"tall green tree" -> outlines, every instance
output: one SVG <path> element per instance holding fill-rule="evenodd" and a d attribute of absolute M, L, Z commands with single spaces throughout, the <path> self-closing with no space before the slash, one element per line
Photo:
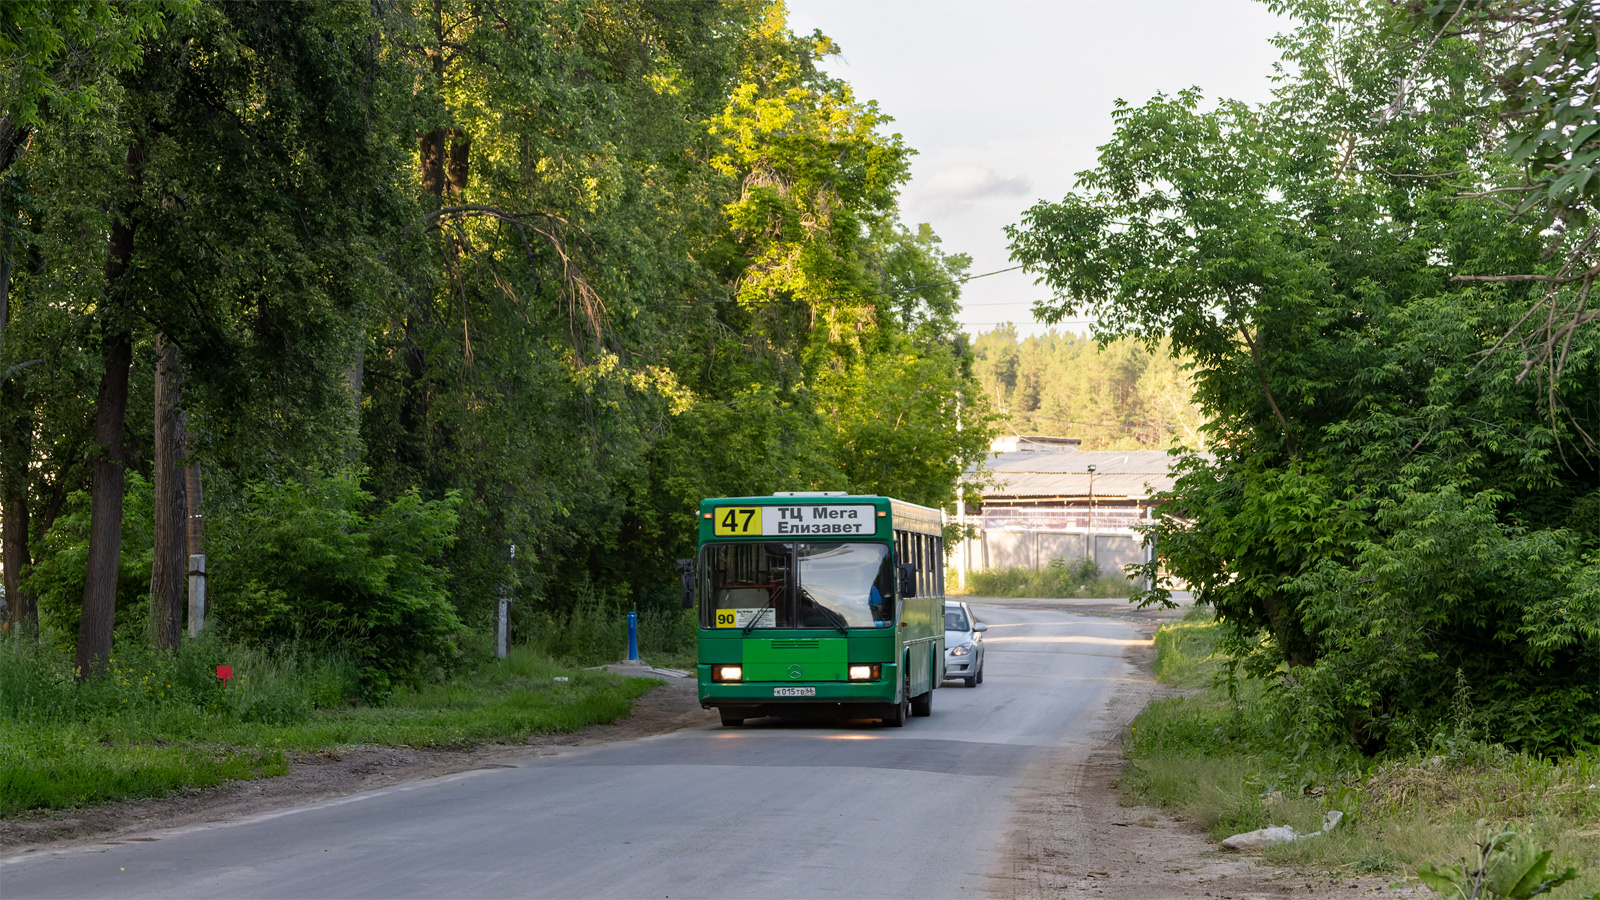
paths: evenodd
<path fill-rule="evenodd" d="M 27 174 L 13 167 L 25 156 L 45 118 L 83 124 L 105 115 L 116 76 L 139 63 L 144 41 L 161 33 L 169 15 L 181 15 L 186 7 L 181 2 L 145 4 L 127 9 L 108 2 L 19 2 L 0 8 L 0 53 L 8 62 L 0 78 L 0 495 L 3 499 L 3 552 L 8 626 L 13 630 L 32 630 L 36 624 L 36 600 L 22 582 L 32 564 L 31 459 L 35 451 L 32 438 L 37 426 L 27 380 L 44 381 L 36 367 L 55 364 L 33 340 L 48 312 L 13 298 L 19 248 L 39 264 L 39 251 L 26 238 L 18 243 L 18 232 L 27 226 L 19 218 L 36 200 Z M 51 511 L 40 524 L 47 528 L 55 514 Z"/>
<path fill-rule="evenodd" d="M 153 335 L 161 334 L 185 351 L 193 410 L 208 450 L 232 466 L 303 465 L 338 447 L 349 428 L 331 413 L 347 407 L 328 373 L 340 371 L 352 348 L 347 313 L 369 289 L 376 235 L 392 217 L 386 171 L 387 147 L 369 127 L 383 112 L 373 101 L 373 26 L 367 12 L 356 7 L 200 5 L 144 44 L 137 65 L 101 86 L 113 99 L 89 128 L 66 118 L 43 120 L 29 175 L 52 203 L 36 205 L 26 226 L 43 262 L 21 285 L 38 309 L 76 309 L 101 360 L 93 412 L 95 453 L 90 495 L 92 510 L 78 649 L 80 675 L 88 676 L 108 654 L 116 605 L 124 471 L 136 463 L 127 446 L 130 376 Z M 95 236 L 102 242 L 99 285 L 84 281 Z"/>
<path fill-rule="evenodd" d="M 1482 95 L 1497 110 L 1501 147 L 1514 166 L 1487 184 L 1453 179 L 1451 171 L 1435 173 L 1466 192 L 1494 198 L 1513 210 L 1542 224 L 1549 254 L 1565 261 L 1551 270 L 1462 274 L 1461 281 L 1535 285 L 1543 296 L 1503 335 L 1502 346 L 1521 352 L 1525 362 L 1524 375 L 1549 372 L 1557 378 L 1543 378 L 1552 417 L 1561 411 L 1555 384 L 1572 353 L 1578 331 L 1600 318 L 1593 292 L 1600 269 L 1600 233 L 1596 216 L 1600 195 L 1600 56 L 1600 8 L 1582 0 L 1535 2 L 1528 0 L 1458 0 L 1408 3 L 1412 38 L 1426 56 L 1445 38 L 1474 42 L 1485 67 Z M 1398 109 L 1409 103 L 1410 79 L 1401 82 L 1391 108 Z M 1582 430 L 1580 435 L 1591 450 L 1600 449 L 1597 436 Z"/>
<path fill-rule="evenodd" d="M 1293 673 L 1277 683 L 1308 723 L 1372 749 L 1426 742 L 1470 707 L 1469 727 L 1488 738 L 1544 751 L 1594 742 L 1600 734 L 1600 596 L 1593 592 L 1600 556 L 1589 512 L 1600 475 L 1580 436 L 1600 422 L 1594 337 L 1577 336 L 1549 394 L 1520 378 L 1522 358 L 1493 351 L 1535 300 L 1519 284 L 1474 283 L 1459 276 L 1547 269 L 1539 223 L 1518 218 L 1490 197 L 1463 196 L 1446 172 L 1491 185 L 1506 177 L 1515 161 L 1482 151 L 1482 134 L 1495 128 L 1496 108 L 1482 104 L 1485 75 L 1477 49 L 1453 37 L 1424 48 L 1395 27 L 1404 12 L 1382 2 L 1342 7 L 1293 2 L 1298 29 L 1282 43 L 1291 70 L 1268 105 L 1205 104 L 1196 90 L 1117 109 L 1115 134 L 1072 196 L 1035 206 L 1011 233 L 1016 257 L 1046 278 L 1057 293 L 1039 312 L 1052 317 L 1093 308 L 1105 336 L 1129 335 L 1193 355 L 1197 398 L 1207 414 L 1213 460 L 1190 458 L 1154 535 L 1167 566 L 1219 612 L 1235 656 L 1253 674 Z M 1569 414 L 1546 416 L 1549 395 Z M 1408 84 L 1406 103 L 1395 105 L 1394 86 Z"/>

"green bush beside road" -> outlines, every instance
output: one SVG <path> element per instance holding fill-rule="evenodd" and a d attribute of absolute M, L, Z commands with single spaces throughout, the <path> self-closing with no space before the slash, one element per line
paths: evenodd
<path fill-rule="evenodd" d="M 1551 868 L 1578 867 L 1580 875 L 1550 896 L 1582 897 L 1600 889 L 1600 755 L 1593 747 L 1562 757 L 1543 757 L 1481 742 L 1473 736 L 1471 709 L 1460 709 L 1457 724 L 1427 744 L 1366 758 L 1345 742 L 1306 731 L 1306 721 L 1267 681 L 1229 677 L 1218 647 L 1220 630 L 1208 610 L 1195 609 L 1180 623 L 1162 626 L 1155 637 L 1158 680 L 1186 693 L 1154 702 L 1133 722 L 1124 744 L 1129 764 L 1119 783 L 1129 801 L 1161 806 L 1210 831 L 1214 838 L 1273 825 L 1290 825 L 1302 833 L 1318 831 L 1325 811 L 1343 811 L 1344 820 L 1331 834 L 1269 848 L 1267 860 L 1280 864 L 1409 878 L 1424 866 L 1472 859 L 1485 824 L 1505 827 L 1553 854 Z"/>

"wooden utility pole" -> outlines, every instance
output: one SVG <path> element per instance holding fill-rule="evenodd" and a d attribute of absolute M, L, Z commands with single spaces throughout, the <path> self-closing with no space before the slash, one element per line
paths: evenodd
<path fill-rule="evenodd" d="M 181 414 L 181 375 L 177 348 L 163 334 L 157 333 L 155 343 L 158 356 L 155 374 L 153 491 L 154 495 L 154 543 L 150 594 L 149 629 L 152 645 L 159 649 L 177 649 L 182 630 L 187 549 L 187 524 L 186 479 L 183 465 L 186 451 Z"/>

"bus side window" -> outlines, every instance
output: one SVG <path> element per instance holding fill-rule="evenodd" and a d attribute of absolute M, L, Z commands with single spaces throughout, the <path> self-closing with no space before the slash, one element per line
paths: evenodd
<path fill-rule="evenodd" d="M 930 574 L 931 568 L 928 551 L 928 535 L 917 534 L 918 573 L 919 583 L 918 591 L 919 595 L 924 597 L 932 595 Z"/>
<path fill-rule="evenodd" d="M 941 597 L 945 596 L 945 573 L 946 559 L 944 551 L 943 537 L 934 537 L 935 577 L 936 585 L 935 596 Z"/>
<path fill-rule="evenodd" d="M 922 578 L 922 535 L 913 532 L 906 536 L 907 548 L 910 552 L 910 560 L 917 568 L 917 597 L 928 597 L 928 591 L 923 587 Z"/>

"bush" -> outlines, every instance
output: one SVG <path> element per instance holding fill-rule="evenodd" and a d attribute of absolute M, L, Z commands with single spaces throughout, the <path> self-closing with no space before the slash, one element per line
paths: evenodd
<path fill-rule="evenodd" d="M 454 539 L 459 498 L 453 494 L 441 501 L 423 501 L 413 489 L 390 503 L 378 503 L 349 475 L 309 477 L 305 482 L 259 483 L 248 486 L 243 506 L 213 531 L 216 625 L 229 641 L 257 646 L 280 646 L 309 642 L 345 653 L 356 667 L 368 700 L 383 699 L 397 682 L 416 685 L 429 664 L 448 663 L 459 657 L 456 640 L 462 628 L 445 590 L 445 571 L 434 563 Z"/>
<path fill-rule="evenodd" d="M 572 608 L 564 612 L 543 612 L 532 615 L 524 625 L 528 645 L 547 656 L 574 666 L 605 665 L 625 658 L 627 643 L 626 617 L 629 607 L 620 601 L 600 599 L 592 590 L 585 590 Z M 680 663 L 693 657 L 697 648 L 698 626 L 693 611 L 663 604 L 640 604 L 638 630 L 640 657 L 653 661 L 661 659 Z"/>
<path fill-rule="evenodd" d="M 332 749 L 354 745 L 431 747 L 483 740 L 522 740 L 528 733 L 564 732 L 627 715 L 630 701 L 656 684 L 646 679 L 620 679 L 605 673 L 565 671 L 524 648 L 515 648 L 508 659 L 465 668 L 418 691 L 399 689 L 383 707 L 359 705 L 359 671 L 347 656 L 303 644 L 271 650 L 226 645 L 213 634 L 184 642 L 176 653 L 151 649 L 141 630 L 120 632 L 104 676 L 76 683 L 71 655 L 25 639 L 0 642 L 0 817 L 39 807 L 64 808 L 131 797 L 157 797 L 185 787 L 204 787 L 232 779 L 284 774 L 289 766 L 285 751 Z M 216 665 L 231 665 L 234 675 L 224 684 L 216 675 Z"/>
<path fill-rule="evenodd" d="M 1071 560 L 1059 557 L 1051 560 L 1044 570 L 1035 570 L 1021 567 L 974 572 L 968 575 L 968 593 L 975 596 L 1057 598 L 1086 597 L 1129 597 L 1133 590 L 1131 583 L 1119 574 L 1105 575 L 1094 561 L 1084 557 Z"/>
<path fill-rule="evenodd" d="M 75 648 L 86 580 L 90 521 L 90 501 L 88 493 L 75 490 L 64 499 L 62 511 L 38 545 L 37 557 L 25 586 L 38 598 L 41 634 L 57 650 L 71 651 Z M 120 621 L 144 621 L 147 616 L 153 541 L 153 494 L 151 484 L 134 471 L 128 471 L 125 484 L 121 549 L 115 610 Z"/>
<path fill-rule="evenodd" d="M 1157 803 L 1221 837 L 1270 824 L 1288 824 L 1304 832 L 1320 829 L 1324 812 L 1337 809 L 1346 815 L 1338 830 L 1316 841 L 1296 841 L 1267 851 L 1268 861 L 1301 869 L 1337 866 L 1363 872 L 1401 872 L 1420 867 L 1438 874 L 1436 862 L 1470 856 L 1486 818 L 1503 823 L 1552 850 L 1561 870 L 1570 863 L 1585 873 L 1566 897 L 1600 890 L 1600 848 L 1584 826 L 1600 817 L 1600 754 L 1591 748 L 1560 759 L 1520 752 L 1481 740 L 1482 712 L 1471 708 L 1472 687 L 1465 675 L 1456 679 L 1452 728 L 1429 745 L 1364 757 L 1308 714 L 1304 682 L 1246 677 L 1225 653 L 1225 626 L 1203 607 L 1190 610 L 1181 623 L 1162 624 L 1155 637 L 1157 679 L 1184 690 L 1183 695 L 1154 700 L 1132 723 L 1123 739 L 1128 762 L 1118 786 L 1131 801 Z"/>
<path fill-rule="evenodd" d="M 357 670 L 343 654 L 320 652 L 308 645 L 270 650 L 226 645 L 212 633 L 185 640 L 178 652 L 154 650 L 139 629 L 120 630 L 104 677 L 76 683 L 71 656 L 25 640 L 0 641 L 0 721 L 26 722 L 36 725 L 89 722 L 101 717 L 160 719 L 174 714 L 218 716 L 231 722 L 293 723 L 308 719 L 315 709 L 344 708 L 360 694 Z M 231 666 L 235 675 L 225 684 L 217 677 L 217 666 Z"/>

